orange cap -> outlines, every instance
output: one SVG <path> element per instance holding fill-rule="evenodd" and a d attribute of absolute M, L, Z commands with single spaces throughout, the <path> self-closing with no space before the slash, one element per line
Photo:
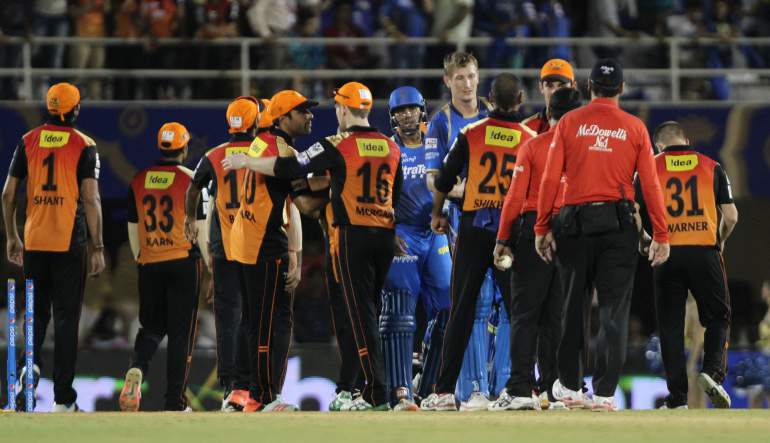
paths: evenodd
<path fill-rule="evenodd" d="M 351 108 L 362 109 L 370 109 L 372 106 L 373 100 L 371 92 L 368 87 L 358 82 L 348 82 L 341 87 L 334 90 L 334 98 L 335 102 Z"/>
<path fill-rule="evenodd" d="M 58 83 L 50 87 L 47 93 L 46 100 L 47 108 L 50 114 L 56 115 L 60 115 L 63 122 L 64 118 L 64 115 L 74 109 L 80 101 L 80 94 L 78 88 L 70 83 L 62 82 L 63 83 Z"/>
<path fill-rule="evenodd" d="M 282 90 L 275 94 L 270 100 L 267 112 L 270 114 L 271 122 L 288 113 L 293 109 L 304 110 L 318 105 L 318 102 L 309 100 L 298 92 L 294 90 Z"/>
<path fill-rule="evenodd" d="M 232 133 L 242 132 L 246 131 L 255 125 L 260 115 L 258 109 L 257 98 L 243 96 L 237 98 L 227 106 L 226 117 L 229 128 L 227 132 Z"/>
<path fill-rule="evenodd" d="M 259 129 L 270 127 L 272 124 L 272 119 L 270 114 L 267 110 L 270 104 L 270 99 L 263 98 L 259 99 L 261 108 L 259 121 L 258 126 Z"/>
<path fill-rule="evenodd" d="M 187 130 L 182 124 L 175 122 L 171 122 L 163 124 L 158 133 L 157 140 L 159 149 L 166 151 L 171 151 L 183 148 L 188 142 L 190 138 L 189 132 Z"/>
<path fill-rule="evenodd" d="M 565 60 L 561 59 L 550 59 L 542 66 L 540 74 L 540 82 L 550 78 L 562 80 L 566 82 L 574 82 L 574 73 L 571 64 Z"/>

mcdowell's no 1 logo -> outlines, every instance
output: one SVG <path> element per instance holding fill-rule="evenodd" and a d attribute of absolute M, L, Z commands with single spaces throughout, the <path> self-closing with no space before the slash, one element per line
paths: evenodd
<path fill-rule="evenodd" d="M 151 171 L 146 174 L 145 181 L 144 185 L 145 189 L 164 190 L 169 188 L 173 184 L 175 176 L 175 172 L 161 171 Z"/>
<path fill-rule="evenodd" d="M 380 139 L 376 139 L 358 138 L 356 142 L 359 154 L 362 157 L 386 157 L 389 153 L 389 146 L 386 140 Z"/>
<path fill-rule="evenodd" d="M 485 134 L 485 144 L 507 148 L 514 148 L 519 144 L 521 136 L 521 132 L 514 129 L 490 125 L 486 127 Z"/>
<path fill-rule="evenodd" d="M 42 148 L 59 148 L 64 146 L 68 143 L 70 134 L 69 132 L 61 131 L 55 131 L 43 130 L 40 134 L 39 146 Z"/>
<path fill-rule="evenodd" d="M 688 154 L 686 155 L 666 155 L 666 170 L 673 172 L 689 171 L 695 169 L 698 164 L 698 156 L 695 154 Z"/>

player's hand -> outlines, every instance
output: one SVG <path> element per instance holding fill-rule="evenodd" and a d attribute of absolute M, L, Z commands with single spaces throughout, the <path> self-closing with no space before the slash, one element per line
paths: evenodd
<path fill-rule="evenodd" d="M 503 257 L 505 256 L 510 257 L 511 261 L 514 259 L 511 247 L 499 244 L 496 244 L 493 252 L 494 264 L 499 270 L 504 271 L 508 270 L 510 268 L 502 266 Z"/>
<path fill-rule="evenodd" d="M 247 156 L 244 154 L 234 154 L 226 156 L 221 163 L 224 169 L 229 170 L 236 170 L 245 168 L 247 164 Z"/>
<path fill-rule="evenodd" d="M 721 240 L 719 243 L 719 250 L 721 254 L 723 254 L 725 250 L 726 242 L 725 240 Z"/>
<path fill-rule="evenodd" d="M 309 189 L 314 192 L 323 190 L 329 188 L 331 180 L 329 176 L 314 176 L 307 179 Z"/>
<path fill-rule="evenodd" d="M 535 241 L 535 247 L 536 251 L 541 258 L 547 263 L 552 263 L 555 251 L 556 251 L 556 243 L 552 232 L 549 232 L 543 236 L 536 236 Z"/>
<path fill-rule="evenodd" d="M 431 228 L 434 233 L 445 234 L 449 232 L 449 224 L 447 216 L 442 214 L 440 215 L 432 215 L 431 222 Z"/>
<path fill-rule="evenodd" d="M 214 279 L 212 274 L 212 278 L 209 281 L 208 287 L 206 292 L 205 301 L 208 305 L 213 305 L 214 301 Z"/>
<path fill-rule="evenodd" d="M 652 239 L 646 232 L 643 232 L 639 240 L 639 253 L 643 256 L 649 256 L 650 246 Z"/>
<path fill-rule="evenodd" d="M 22 267 L 23 265 L 23 244 L 21 240 L 18 236 L 8 237 L 7 244 L 7 257 L 9 262 L 17 266 Z"/>
<path fill-rule="evenodd" d="M 651 243 L 649 250 L 648 259 L 653 267 L 658 266 L 666 262 L 669 256 L 670 252 L 670 247 L 669 243 L 659 243 L 654 240 Z"/>
<path fill-rule="evenodd" d="M 103 250 L 103 248 L 91 251 L 90 262 L 90 268 L 89 277 L 95 278 L 99 276 L 103 272 L 105 268 L 105 260 Z"/>
<path fill-rule="evenodd" d="M 184 230 L 185 236 L 187 240 L 194 244 L 197 243 L 198 230 L 197 225 L 195 219 L 186 215 L 184 223 Z"/>
<path fill-rule="evenodd" d="M 404 256 L 408 255 L 408 246 L 404 240 L 402 239 L 397 235 L 395 235 L 395 256 Z"/>
<path fill-rule="evenodd" d="M 288 270 L 286 274 L 286 279 L 285 288 L 287 292 L 291 292 L 295 290 L 301 280 L 301 269 L 299 263 L 298 255 L 301 254 L 301 251 L 297 252 L 289 252 L 289 257 Z"/>

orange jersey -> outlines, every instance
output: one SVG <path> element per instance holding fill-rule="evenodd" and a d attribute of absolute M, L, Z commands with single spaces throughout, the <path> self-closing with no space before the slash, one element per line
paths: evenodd
<path fill-rule="evenodd" d="M 203 189 L 211 183 L 211 193 L 214 200 L 214 211 L 209 235 L 210 251 L 214 256 L 223 256 L 229 260 L 233 260 L 230 250 L 230 232 L 240 207 L 241 193 L 243 186 L 246 170 L 225 171 L 221 164 L 222 159 L 226 156 L 238 153 L 246 153 L 251 143 L 250 136 L 243 134 L 239 134 L 229 142 L 220 145 L 210 150 L 204 155 L 196 168 L 193 178 L 193 184 L 199 189 Z"/>
<path fill-rule="evenodd" d="M 289 181 L 266 176 L 249 170 L 244 175 L 239 208 L 230 233 L 230 252 L 233 260 L 246 264 L 254 264 L 261 258 L 275 258 L 288 252 L 288 241 L 285 227 L 287 223 L 286 219 L 285 202 L 291 188 Z M 276 130 L 261 132 L 251 144 L 247 155 L 255 157 L 293 157 L 296 151 L 289 145 L 290 137 Z"/>
<path fill-rule="evenodd" d="M 141 171 L 135 176 L 130 185 L 129 222 L 137 223 L 140 243 L 139 264 L 146 264 L 185 258 L 189 256 L 193 245 L 186 239 L 184 231 L 185 207 L 185 193 L 191 181 L 192 171 L 175 162 L 159 161 L 157 165 L 152 166 Z"/>
<path fill-rule="evenodd" d="M 290 161 L 278 161 L 275 167 L 276 175 L 288 178 L 302 177 L 309 172 L 320 173 L 327 170 L 331 172 L 331 203 L 334 220 L 333 226 L 350 225 L 394 229 L 394 208 L 397 203 L 402 179 L 399 147 L 390 139 L 373 128 L 367 127 L 352 127 L 349 132 L 327 137 L 309 148 Z"/>
<path fill-rule="evenodd" d="M 546 110 L 545 109 L 521 121 L 522 125 L 523 124 L 538 134 L 542 134 L 548 132 L 551 128 L 546 114 Z"/>
<path fill-rule="evenodd" d="M 438 177 L 435 181 L 436 189 L 446 194 L 450 192 L 461 172 L 466 169 L 467 175 L 462 206 L 463 213 L 486 208 L 501 209 L 512 178 L 518 150 L 521 144 L 534 137 L 535 133 L 522 124 L 494 113 L 489 117 L 468 125 L 462 129 L 448 155 Z"/>
<path fill-rule="evenodd" d="M 25 250 L 60 252 L 69 250 L 75 234 L 80 243 L 85 243 L 85 225 L 80 197 L 80 182 L 87 178 L 97 179 L 99 166 L 95 143 L 92 139 L 71 126 L 52 124 L 45 124 L 25 134 L 16 150 L 9 172 L 11 176 L 21 179 L 27 178 L 27 203 L 24 236 Z"/>
<path fill-rule="evenodd" d="M 719 223 L 717 205 L 732 202 L 728 182 L 720 165 L 708 157 L 685 147 L 677 149 L 667 149 L 655 157 L 655 164 L 663 192 L 666 211 L 666 220 L 671 246 L 690 245 L 715 246 L 718 241 L 718 227 Z"/>
<path fill-rule="evenodd" d="M 592 202 L 634 200 L 633 182 L 635 171 L 639 174 L 653 227 L 653 239 L 664 244 L 668 240 L 661 189 L 658 181 L 649 134 L 642 121 L 620 109 L 615 101 L 605 98 L 597 98 L 587 105 L 563 115 L 556 127 L 554 137 L 551 144 L 538 198 L 538 217 L 535 229 L 537 235 L 543 235 L 550 231 L 549 222 L 562 177 L 566 175 L 567 187 L 564 199 L 564 205 L 576 205 Z"/>

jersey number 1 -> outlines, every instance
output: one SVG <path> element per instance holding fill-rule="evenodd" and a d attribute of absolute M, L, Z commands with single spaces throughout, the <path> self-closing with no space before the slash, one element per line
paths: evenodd
<path fill-rule="evenodd" d="M 52 192 L 57 190 L 57 185 L 55 184 L 54 173 L 55 158 L 55 154 L 51 153 L 43 160 L 43 164 L 47 170 L 47 178 L 46 183 L 44 183 L 42 187 L 43 191 L 52 191 Z"/>

